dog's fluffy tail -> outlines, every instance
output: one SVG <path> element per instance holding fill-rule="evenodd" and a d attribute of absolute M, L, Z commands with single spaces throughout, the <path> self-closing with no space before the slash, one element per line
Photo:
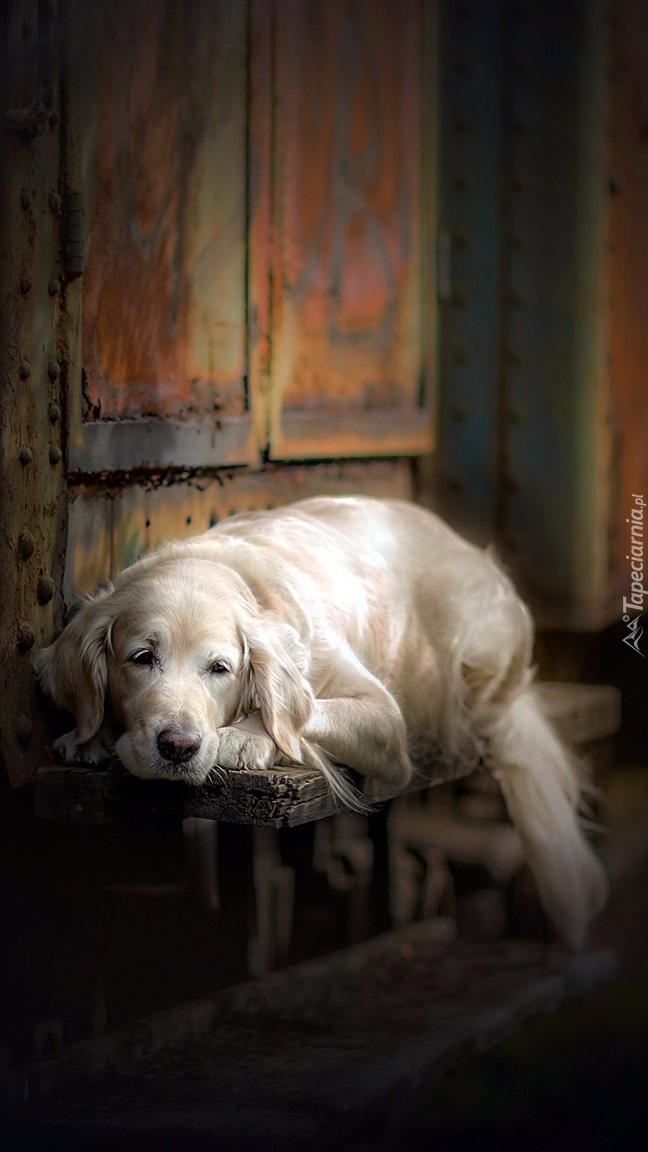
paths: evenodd
<path fill-rule="evenodd" d="M 603 867 L 585 838 L 579 823 L 578 810 L 582 788 L 576 763 L 542 714 L 534 691 L 531 687 L 513 700 L 488 740 L 488 762 L 501 787 L 510 816 L 521 837 L 527 861 L 534 876 L 542 903 L 566 943 L 576 950 L 583 945 L 589 920 L 603 907 L 609 887 Z"/>

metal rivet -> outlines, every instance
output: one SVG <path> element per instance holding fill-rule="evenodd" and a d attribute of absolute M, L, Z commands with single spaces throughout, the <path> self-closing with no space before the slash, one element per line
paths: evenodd
<path fill-rule="evenodd" d="M 61 292 L 61 281 L 56 278 L 52 278 L 49 283 L 48 288 L 49 294 L 53 297 Z"/>
<path fill-rule="evenodd" d="M 49 420 L 53 424 L 57 423 L 60 417 L 60 409 L 58 404 L 53 402 L 49 404 L 48 411 Z"/>
<path fill-rule="evenodd" d="M 19 367 L 19 374 L 20 378 L 24 380 L 28 378 L 31 374 L 31 367 L 30 362 L 23 358 L 20 362 Z"/>
<path fill-rule="evenodd" d="M 35 538 L 27 528 L 23 528 L 18 537 L 18 553 L 21 559 L 26 560 L 31 557 L 35 550 Z"/>
<path fill-rule="evenodd" d="M 60 375 L 61 370 L 60 365 L 57 361 L 51 361 L 48 366 L 48 374 L 51 380 L 54 381 L 58 379 Z"/>
<path fill-rule="evenodd" d="M 20 652 L 24 653 L 30 650 L 33 646 L 35 642 L 35 635 L 32 627 L 30 623 L 22 620 L 18 625 L 17 640 L 17 646 Z"/>
<path fill-rule="evenodd" d="M 32 462 L 33 458 L 33 454 L 30 448 L 25 446 L 20 449 L 19 456 L 19 461 L 21 465 L 26 466 Z"/>
<path fill-rule="evenodd" d="M 26 211 L 30 208 L 32 203 L 32 199 L 31 195 L 27 190 L 23 189 L 21 193 L 20 201 L 22 208 Z"/>
<path fill-rule="evenodd" d="M 55 583 L 52 577 L 42 572 L 38 579 L 37 588 L 37 598 L 39 603 L 43 605 L 51 601 L 55 592 Z"/>
<path fill-rule="evenodd" d="M 33 737 L 34 729 L 33 720 L 26 714 L 21 712 L 17 714 L 15 730 L 18 742 L 22 745 L 27 745 Z"/>
<path fill-rule="evenodd" d="M 48 199 L 49 208 L 51 213 L 56 215 L 60 213 L 61 210 L 62 200 L 61 196 L 56 192 L 50 192 Z"/>
<path fill-rule="evenodd" d="M 22 276 L 19 282 L 19 289 L 20 293 L 24 295 L 28 294 L 32 287 L 32 282 L 30 278 L 26 276 Z"/>
<path fill-rule="evenodd" d="M 56 445 L 51 445 L 49 452 L 49 459 L 52 466 L 58 465 L 62 459 L 62 451 L 60 447 Z"/>

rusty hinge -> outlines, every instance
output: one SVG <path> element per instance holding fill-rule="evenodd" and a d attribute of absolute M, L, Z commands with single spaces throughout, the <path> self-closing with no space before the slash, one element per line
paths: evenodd
<path fill-rule="evenodd" d="M 83 274 L 85 265 L 85 250 L 83 230 L 84 214 L 83 195 L 79 190 L 69 189 L 64 193 L 62 206 L 63 220 L 63 262 L 65 277 L 68 281 L 74 279 Z"/>

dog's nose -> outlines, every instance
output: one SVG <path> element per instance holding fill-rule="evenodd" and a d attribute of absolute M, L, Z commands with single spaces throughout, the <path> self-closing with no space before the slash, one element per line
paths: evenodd
<path fill-rule="evenodd" d="M 192 758 L 200 749 L 201 737 L 194 732 L 178 728 L 170 728 L 161 732 L 156 739 L 159 752 L 165 759 L 178 763 L 184 762 Z"/>

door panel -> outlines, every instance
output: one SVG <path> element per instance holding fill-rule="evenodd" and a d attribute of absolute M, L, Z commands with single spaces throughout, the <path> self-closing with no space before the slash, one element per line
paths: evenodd
<path fill-rule="evenodd" d="M 155 0 L 119 0 L 89 5 L 74 0 L 69 24 L 70 110 L 77 142 L 73 178 L 83 191 L 87 237 L 82 314 L 82 393 L 83 435 L 70 454 L 72 468 L 81 471 L 244 461 L 248 459 L 246 340 L 246 221 L 247 5 L 227 0 L 191 4 L 190 19 L 184 7 Z"/>
<path fill-rule="evenodd" d="M 46 761 L 48 713 L 38 707 L 29 651 L 52 640 L 79 592 L 88 592 L 165 537 L 191 535 L 231 512 L 325 492 L 412 496 L 411 457 L 431 444 L 430 395 L 434 302 L 429 240 L 432 229 L 431 0 L 376 5 L 367 0 L 196 0 L 189 6 L 146 0 L 15 0 L 0 17 L 9 64 L 0 73 L 6 120 L 2 236 L 7 255 L 0 321 L 3 510 L 0 537 L 0 570 L 6 599 L 0 742 L 9 777 L 22 784 Z M 265 462 L 331 457 L 340 463 L 301 468 Z"/>
<path fill-rule="evenodd" d="M 315 6 L 304 0 L 277 0 L 274 34 L 273 165 L 274 244 L 272 258 L 270 451 L 273 458 L 316 455 L 415 453 L 430 449 L 431 421 L 426 419 L 429 360 L 431 281 L 426 249 L 429 222 L 424 166 L 431 163 L 424 106 L 429 76 L 429 44 L 424 4 L 418 1 L 374 3 L 337 0 Z"/>

